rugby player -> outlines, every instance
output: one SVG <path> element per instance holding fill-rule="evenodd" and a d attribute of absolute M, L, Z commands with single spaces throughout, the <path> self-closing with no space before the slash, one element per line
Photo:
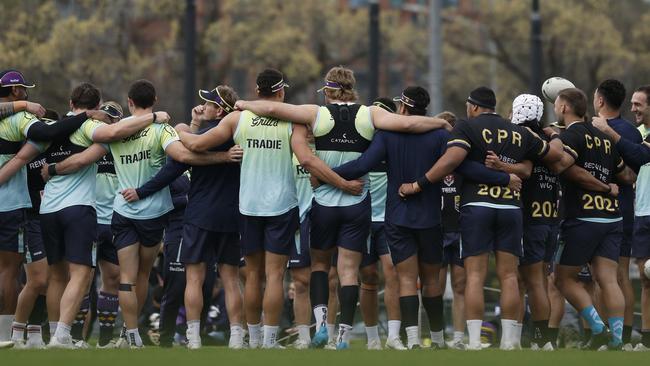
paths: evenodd
<path fill-rule="evenodd" d="M 635 122 L 638 126 L 638 129 L 644 140 L 650 133 L 650 85 L 644 85 L 637 88 L 633 94 L 631 100 L 631 112 L 634 113 L 635 118 Z"/>
<path fill-rule="evenodd" d="M 448 126 L 447 121 L 423 116 L 401 116 L 392 114 L 377 106 L 365 106 L 355 103 L 358 98 L 355 88 L 355 79 L 352 70 L 342 67 L 333 67 L 326 75 L 323 89 L 327 106 L 286 104 L 270 101 L 238 101 L 238 107 L 260 115 L 311 125 L 315 137 L 316 157 L 310 151 L 305 138 L 305 127 L 295 127 L 291 144 L 302 165 L 314 176 L 322 167 L 327 173 L 329 166 L 336 166 L 356 158 L 369 146 L 376 128 L 390 130 L 421 132 Z M 323 347 L 328 340 L 327 331 L 328 273 L 334 248 L 338 246 L 338 262 L 337 269 L 341 286 L 339 298 L 341 310 L 341 317 L 337 347 L 343 349 L 349 347 L 349 336 L 359 294 L 358 271 L 371 226 L 371 205 L 366 182 L 361 195 L 352 195 L 333 185 L 323 185 L 316 189 L 311 213 L 312 225 L 310 241 L 311 248 L 312 272 L 310 283 L 310 296 L 318 329 L 312 340 L 312 346 Z"/>

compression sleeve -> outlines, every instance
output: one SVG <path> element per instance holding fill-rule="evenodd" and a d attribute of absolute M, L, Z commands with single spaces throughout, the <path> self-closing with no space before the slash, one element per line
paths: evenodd
<path fill-rule="evenodd" d="M 37 121 L 30 125 L 26 134 L 27 138 L 36 141 L 51 141 L 64 136 L 68 136 L 81 127 L 81 126 L 88 118 L 87 114 L 84 112 L 77 115 L 64 118 L 55 123 L 49 124 L 42 121 Z"/>

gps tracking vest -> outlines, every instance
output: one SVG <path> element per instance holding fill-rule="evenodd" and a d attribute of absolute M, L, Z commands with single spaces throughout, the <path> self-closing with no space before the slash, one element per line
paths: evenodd
<path fill-rule="evenodd" d="M 367 150 L 371 141 L 365 138 L 357 131 L 355 122 L 357 114 L 361 106 L 359 104 L 347 105 L 329 104 L 326 107 L 334 121 L 334 126 L 327 134 L 315 137 L 315 145 L 317 150 L 322 151 L 356 152 L 361 153 Z"/>

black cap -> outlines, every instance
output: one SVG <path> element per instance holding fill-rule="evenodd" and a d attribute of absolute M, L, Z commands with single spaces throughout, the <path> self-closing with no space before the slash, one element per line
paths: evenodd
<path fill-rule="evenodd" d="M 393 98 L 393 101 L 402 103 L 412 108 L 419 110 L 426 110 L 430 102 L 429 94 L 426 89 L 419 86 L 410 86 L 405 89 L 400 97 Z"/>
<path fill-rule="evenodd" d="M 487 87 L 481 86 L 471 91 L 466 101 L 477 106 L 493 110 L 496 108 L 496 99 L 494 91 Z"/>
<path fill-rule="evenodd" d="M 267 69 L 258 74 L 256 82 L 258 90 L 268 94 L 275 93 L 290 85 L 285 82 L 284 75 L 280 71 L 273 69 Z"/>
<path fill-rule="evenodd" d="M 396 104 L 389 98 L 384 97 L 380 97 L 380 98 L 375 99 L 372 104 L 381 108 L 389 112 L 394 113 L 397 111 Z"/>

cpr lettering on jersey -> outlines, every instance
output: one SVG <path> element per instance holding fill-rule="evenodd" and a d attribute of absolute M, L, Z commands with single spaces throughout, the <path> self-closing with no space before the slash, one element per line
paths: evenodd
<path fill-rule="evenodd" d="M 250 138 L 246 139 L 247 143 L 247 148 L 260 149 L 273 149 L 282 150 L 282 140 L 260 139 L 255 139 Z"/>
<path fill-rule="evenodd" d="M 604 150 L 604 154 L 611 154 L 611 142 L 608 140 L 599 138 L 598 136 L 585 135 L 585 145 L 587 149 L 599 149 Z"/>
<path fill-rule="evenodd" d="M 146 128 L 130 136 L 123 139 L 122 142 L 125 142 L 134 141 L 147 136 L 151 128 L 149 127 L 150 128 Z"/>
<path fill-rule="evenodd" d="M 131 164 L 136 163 L 140 161 L 151 159 L 151 150 L 145 150 L 133 154 L 125 155 L 120 155 L 120 160 L 121 164 Z"/>
<path fill-rule="evenodd" d="M 484 141 L 488 144 L 495 142 L 499 144 L 509 141 L 513 145 L 520 147 L 522 146 L 522 135 L 518 132 L 514 131 L 510 131 L 503 129 L 496 129 L 496 135 L 490 129 L 484 128 L 481 132 Z"/>

